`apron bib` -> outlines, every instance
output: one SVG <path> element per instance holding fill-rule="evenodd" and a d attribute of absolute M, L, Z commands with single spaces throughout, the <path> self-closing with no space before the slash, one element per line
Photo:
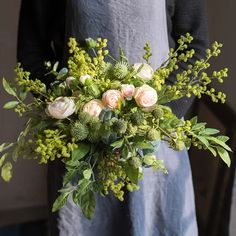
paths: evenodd
<path fill-rule="evenodd" d="M 157 153 L 158 158 L 163 159 L 170 174 L 157 173 L 150 169 L 145 170 L 143 182 L 140 180 L 141 190 L 130 194 L 123 203 L 113 197 L 109 196 L 105 198 L 98 196 L 95 216 L 91 221 L 84 218 L 79 208 L 75 206 L 71 199 L 60 211 L 58 225 L 60 236 L 114 236 L 119 235 L 126 236 L 168 236 L 172 235 L 179 236 L 197 235 L 197 229 L 191 171 L 189 163 L 187 151 L 178 152 L 171 150 L 166 142 L 161 142 L 159 149 Z M 75 37 L 78 41 L 83 40 L 89 37 L 94 38 L 102 37 L 108 39 L 108 48 L 114 57 L 119 57 L 119 45 L 123 48 L 131 63 L 142 62 L 143 48 L 146 42 L 150 42 L 153 54 L 151 64 L 155 70 L 161 63 L 167 59 L 169 49 L 166 18 L 166 0 L 67 0 L 66 34 L 66 38 Z"/>

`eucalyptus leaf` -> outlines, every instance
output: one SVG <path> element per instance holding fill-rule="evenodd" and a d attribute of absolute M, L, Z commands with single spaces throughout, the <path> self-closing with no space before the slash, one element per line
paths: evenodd
<path fill-rule="evenodd" d="M 132 183 L 137 184 L 138 180 L 139 173 L 139 169 L 134 167 L 134 166 L 127 164 L 125 166 L 125 171 L 127 176 L 130 180 Z"/>
<path fill-rule="evenodd" d="M 19 98 L 23 101 L 26 99 L 28 92 L 26 90 L 22 90 L 19 94 Z"/>
<path fill-rule="evenodd" d="M 68 193 L 63 193 L 59 195 L 59 196 L 55 201 L 53 205 L 52 212 L 56 212 L 57 211 L 65 205 L 68 199 L 69 195 L 70 192 L 66 192 Z"/>
<path fill-rule="evenodd" d="M 1 171 L 1 175 L 4 181 L 9 182 L 12 177 L 12 172 L 13 174 L 12 168 L 12 164 L 10 162 L 6 162 L 3 166 Z"/>
<path fill-rule="evenodd" d="M 229 154 L 225 149 L 219 146 L 216 147 L 218 153 L 223 161 L 225 162 L 228 167 L 230 167 L 231 163 L 231 158 L 230 160 Z"/>
<path fill-rule="evenodd" d="M 206 123 L 204 122 L 199 123 L 195 124 L 192 128 L 192 130 L 197 131 L 202 130 L 200 129 L 205 128 Z"/>
<path fill-rule="evenodd" d="M 80 202 L 80 206 L 83 213 L 88 219 L 92 219 L 93 216 L 95 211 L 96 202 L 94 193 L 92 191 L 88 191 L 87 193 L 81 196 Z"/>
<path fill-rule="evenodd" d="M 86 156 L 90 150 L 90 145 L 83 143 L 79 143 L 78 146 L 78 148 L 73 150 L 72 153 L 72 160 L 79 160 Z"/>
<path fill-rule="evenodd" d="M 225 149 L 229 151 L 232 151 L 230 147 L 224 142 L 214 137 L 208 137 L 207 136 L 208 140 L 210 140 L 217 144 L 221 146 Z"/>
<path fill-rule="evenodd" d="M 194 117 L 190 120 L 190 121 L 192 125 L 195 125 L 197 123 L 198 117 L 196 116 Z"/>
<path fill-rule="evenodd" d="M 68 69 L 66 68 L 62 68 L 59 72 L 56 78 L 58 80 L 60 80 L 68 74 Z"/>
<path fill-rule="evenodd" d="M 10 148 L 15 144 L 13 143 L 4 143 L 0 145 L 0 153 Z"/>
<path fill-rule="evenodd" d="M 11 109 L 16 107 L 19 103 L 18 101 L 10 101 L 6 103 L 3 107 L 5 109 Z"/>
<path fill-rule="evenodd" d="M 201 136 L 202 134 L 207 135 L 213 135 L 219 133 L 220 131 L 216 129 L 212 128 L 206 128 L 205 130 L 201 132 Z"/>
<path fill-rule="evenodd" d="M 77 173 L 78 175 L 78 173 L 77 169 L 71 169 L 70 171 L 66 172 L 66 173 L 63 179 L 63 184 L 64 186 L 74 179 L 76 175 Z"/>
<path fill-rule="evenodd" d="M 198 140 L 199 139 L 207 148 L 209 146 L 209 142 L 208 141 L 205 137 L 201 136 L 196 136 Z"/>
<path fill-rule="evenodd" d="M 154 146 L 152 144 L 145 142 L 137 142 L 136 144 L 135 142 L 135 146 L 134 144 L 135 148 L 142 149 L 154 149 Z"/>
<path fill-rule="evenodd" d="M 111 146 L 115 148 L 119 148 L 122 147 L 124 141 L 125 140 L 122 139 L 118 140 L 114 142 L 109 146 Z"/>
<path fill-rule="evenodd" d="M 2 82 L 4 90 L 9 94 L 16 97 L 17 95 L 14 87 L 13 87 L 4 77 Z"/>
<path fill-rule="evenodd" d="M 55 64 L 53 66 L 53 71 L 56 72 L 59 64 L 58 60 L 56 63 L 55 61 Z"/>
<path fill-rule="evenodd" d="M 223 142 L 227 142 L 230 138 L 228 136 L 220 135 L 221 136 L 217 136 L 216 138 L 221 141 Z"/>
<path fill-rule="evenodd" d="M 217 153 L 213 147 L 209 146 L 207 148 L 213 155 L 215 158 L 217 155 Z"/>
<path fill-rule="evenodd" d="M 0 167 L 1 167 L 6 159 L 8 154 L 6 152 L 0 159 Z"/>

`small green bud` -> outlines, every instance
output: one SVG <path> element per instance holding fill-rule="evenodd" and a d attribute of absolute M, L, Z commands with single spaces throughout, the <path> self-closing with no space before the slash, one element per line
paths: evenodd
<path fill-rule="evenodd" d="M 135 125 L 141 125 L 143 123 L 144 119 L 144 115 L 140 112 L 136 112 L 132 114 L 131 114 L 130 118 L 131 122 Z"/>
<path fill-rule="evenodd" d="M 148 133 L 147 135 L 147 139 L 150 141 L 155 141 L 160 139 L 160 131 L 159 131 L 155 129 L 151 129 Z"/>
<path fill-rule="evenodd" d="M 159 119 L 163 117 L 164 113 L 163 109 L 159 107 L 158 107 L 156 108 L 155 108 L 153 112 L 152 111 L 152 115 L 156 118 Z"/>
<path fill-rule="evenodd" d="M 125 133 L 127 128 L 127 123 L 123 120 L 118 120 L 114 122 L 113 125 L 113 130 L 116 132 L 121 133 Z"/>
<path fill-rule="evenodd" d="M 175 144 L 176 149 L 180 151 L 184 150 L 185 147 L 185 143 L 181 140 L 177 140 Z"/>

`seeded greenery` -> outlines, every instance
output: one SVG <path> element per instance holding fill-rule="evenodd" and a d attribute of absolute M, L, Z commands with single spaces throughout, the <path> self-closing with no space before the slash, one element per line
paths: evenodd
<path fill-rule="evenodd" d="M 18 157 L 35 159 L 40 163 L 46 163 L 59 159 L 64 163 L 66 170 L 60 195 L 54 203 L 53 211 L 60 209 L 67 201 L 68 197 L 72 196 L 74 202 L 79 206 L 86 217 L 92 219 L 96 205 L 95 194 L 103 195 L 112 194 L 123 202 L 125 195 L 125 189 L 131 192 L 140 188 L 138 183 L 143 177 L 142 168 L 151 168 L 156 171 L 167 173 L 163 160 L 155 155 L 156 144 L 162 141 L 167 141 L 172 149 L 179 151 L 192 146 L 210 151 L 213 156 L 219 156 L 230 167 L 229 147 L 226 143 L 229 138 L 219 134 L 219 130 L 206 127 L 206 123 L 198 122 L 197 117 L 185 121 L 176 117 L 166 103 L 184 97 L 195 96 L 200 99 L 203 95 L 209 96 L 213 102 L 225 102 L 226 95 L 220 91 L 216 91 L 212 86 L 212 81 L 224 82 L 228 72 L 227 68 L 217 71 L 209 72 L 210 58 L 219 56 L 222 44 L 214 42 L 211 49 L 206 49 L 206 58 L 192 61 L 195 53 L 191 46 L 192 38 L 189 33 L 179 39 L 177 50 L 171 49 L 169 53 L 169 57 L 160 67 L 155 70 L 153 80 L 144 81 L 136 75 L 137 73 L 126 57 L 124 51 L 120 48 L 120 59 L 115 59 L 110 55 L 107 46 L 107 40 L 99 38 L 95 40 L 90 38 L 86 40 L 87 48 L 80 46 L 73 37 L 68 41 L 69 51 L 68 68 L 59 68 L 59 64 L 46 63 L 47 72 L 55 77 L 55 82 L 48 88 L 39 80 L 30 78 L 30 74 L 22 69 L 19 63 L 16 68 L 16 77 L 14 85 L 3 78 L 3 87 L 14 99 L 3 106 L 7 109 L 14 109 L 20 116 L 25 115 L 29 119 L 15 143 L 3 143 L 0 147 L 0 159 L 1 177 L 8 182 L 12 176 L 12 159 L 16 161 Z M 154 88 L 158 95 L 158 102 L 152 111 L 147 112 L 138 107 L 133 99 L 122 101 L 116 109 L 105 108 L 98 117 L 94 117 L 82 110 L 85 103 L 95 99 L 101 99 L 103 93 L 109 89 L 121 89 L 121 84 L 132 84 L 136 87 L 140 87 L 145 83 Z M 74 99 L 76 107 L 75 113 L 66 119 L 56 120 L 45 112 L 48 104 L 61 96 L 66 96 Z M 152 55 L 151 46 L 147 43 L 144 48 L 144 61 L 148 64 Z M 90 75 L 90 79 L 82 83 L 79 78 L 84 75 Z M 66 79 L 69 75 L 75 78 L 68 87 Z M 31 101 L 25 100 L 30 92 L 36 96 Z M 172 73 L 176 73 L 175 80 L 170 83 L 169 80 Z M 183 61 L 186 66 L 180 69 L 178 64 Z"/>

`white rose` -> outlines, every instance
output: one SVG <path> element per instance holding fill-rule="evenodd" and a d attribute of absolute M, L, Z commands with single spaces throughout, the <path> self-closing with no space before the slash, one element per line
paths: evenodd
<path fill-rule="evenodd" d="M 71 76 L 70 76 L 66 78 L 65 82 L 68 88 L 69 87 L 70 87 L 72 81 L 77 79 Z"/>
<path fill-rule="evenodd" d="M 66 97 L 59 97 L 54 100 L 54 101 L 49 104 L 46 110 L 47 114 L 48 114 L 53 117 L 57 119 L 64 119 L 68 117 L 74 113 L 76 108 L 75 105 L 74 100 L 70 98 Z"/>
<path fill-rule="evenodd" d="M 87 74 L 85 75 L 80 76 L 79 81 L 83 84 L 85 84 L 86 80 L 91 78 L 91 76 Z"/>
<path fill-rule="evenodd" d="M 138 105 L 139 106 L 143 108 L 150 108 L 154 106 L 157 102 L 158 98 L 156 90 L 149 86 L 145 84 L 140 87 L 136 89 L 134 97 L 135 100 Z"/>
<path fill-rule="evenodd" d="M 121 87 L 121 91 L 124 97 L 128 98 L 126 99 L 130 99 L 134 96 L 135 90 L 135 89 L 134 85 L 130 84 L 122 84 Z"/>
<path fill-rule="evenodd" d="M 110 89 L 112 90 L 108 90 L 103 94 L 102 99 L 103 102 L 107 107 L 112 108 L 117 108 L 122 100 L 123 98 L 123 97 L 122 93 L 118 90 L 114 90 Z"/>
<path fill-rule="evenodd" d="M 146 81 L 150 80 L 152 79 L 154 75 L 154 71 L 152 67 L 146 63 L 135 63 L 134 66 L 133 66 L 136 71 L 138 71 L 138 69 L 142 66 L 141 70 L 137 73 L 137 76 Z"/>
<path fill-rule="evenodd" d="M 102 102 L 102 101 L 98 99 L 93 99 L 95 100 L 92 100 L 84 105 L 83 110 L 83 111 L 88 113 L 92 116 L 98 117 L 99 116 L 101 112 L 105 107 Z"/>

